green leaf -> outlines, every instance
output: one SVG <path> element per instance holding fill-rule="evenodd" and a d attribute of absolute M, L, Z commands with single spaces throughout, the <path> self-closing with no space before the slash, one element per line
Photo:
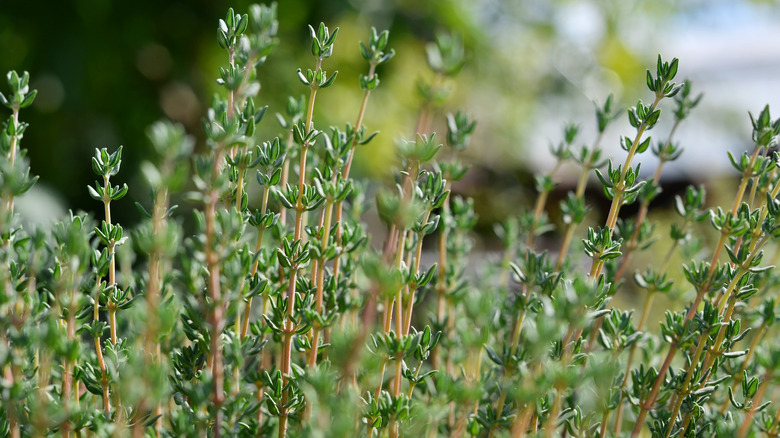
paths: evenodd
<path fill-rule="evenodd" d="M 117 191 L 112 193 L 111 196 L 111 200 L 114 201 L 118 200 L 124 197 L 128 191 L 128 187 L 126 184 L 122 184 L 124 185 Z"/>
<path fill-rule="evenodd" d="M 300 70 L 300 67 L 297 71 L 297 75 L 298 79 L 305 85 L 310 87 L 311 83 L 303 73 L 301 68 Z M 282 117 L 279 115 L 277 115 L 277 117 Z"/>
<path fill-rule="evenodd" d="M 654 126 L 657 122 L 660 116 L 661 111 L 662 110 L 658 109 L 651 113 L 650 115 L 646 120 L 645 124 L 649 127 L 650 127 Z"/>
<path fill-rule="evenodd" d="M 491 346 L 487 345 L 484 346 L 484 347 L 490 359 L 496 364 L 503 367 L 505 364 L 504 362 L 499 355 L 495 352 Z"/>
<path fill-rule="evenodd" d="M 246 31 L 248 24 L 248 16 L 247 14 L 243 14 L 240 18 L 240 19 L 236 27 L 236 33 L 238 34 L 242 34 Z"/>
<path fill-rule="evenodd" d="M 369 143 L 379 132 L 380 131 L 376 131 L 372 133 L 367 137 L 358 141 L 359 146 L 360 145 L 364 145 Z"/>
<path fill-rule="evenodd" d="M 732 386 L 728 386 L 728 393 L 729 399 L 731 403 L 735 408 L 740 409 L 740 410 L 744 408 L 743 404 L 736 401 L 734 397 L 733 391 L 731 387 Z"/>
<path fill-rule="evenodd" d="M 93 187 L 88 185 L 88 191 L 91 197 L 97 201 L 102 201 L 102 195 L 97 192 Z"/>
<path fill-rule="evenodd" d="M 646 72 L 646 83 L 649 90 L 655 92 L 655 82 L 653 77 L 650 71 L 648 69 Z"/>
<path fill-rule="evenodd" d="M 324 82 L 319 84 L 319 88 L 327 88 L 333 84 L 338 74 L 338 71 L 334 71 L 332 75 Z M 323 71 L 323 75 L 324 77 L 324 73 Z"/>
<path fill-rule="evenodd" d="M 361 54 L 361 55 L 365 60 L 369 61 L 371 60 L 371 56 L 368 49 L 364 44 L 362 41 L 359 43 Z"/>
<path fill-rule="evenodd" d="M 288 256 L 279 248 L 276 249 L 276 254 L 280 265 L 285 268 L 290 268 L 292 265 L 290 260 Z"/>
<path fill-rule="evenodd" d="M 24 99 L 20 105 L 20 108 L 26 108 L 30 106 L 37 95 L 37 90 L 33 90 L 28 94 L 26 95 Z"/>
<path fill-rule="evenodd" d="M 674 58 L 671 63 L 666 78 L 666 80 L 670 81 L 671 80 L 675 77 L 678 71 L 678 65 L 679 61 L 678 58 Z"/>

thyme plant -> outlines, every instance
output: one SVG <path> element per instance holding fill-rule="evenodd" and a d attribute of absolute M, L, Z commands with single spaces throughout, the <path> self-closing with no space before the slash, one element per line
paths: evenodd
<path fill-rule="evenodd" d="M 463 156 L 478 125 L 465 111 L 446 111 L 448 90 L 467 59 L 461 38 L 441 32 L 425 50 L 432 80 L 419 82 L 420 111 L 411 136 L 398 140 L 390 182 L 355 179 L 351 171 L 355 155 L 370 153 L 376 133 L 364 124 L 384 66 L 394 58 L 388 31 L 371 30 L 358 48 L 367 68 L 355 85 L 363 92 L 353 120 L 327 127 L 316 116 L 317 97 L 339 79 L 330 58 L 340 46 L 337 27 L 309 26 L 311 63 L 295 72 L 305 93 L 282 103 L 261 101 L 259 73 L 278 44 L 276 6 L 252 5 L 245 14 L 230 9 L 217 26 L 217 42 L 225 56 L 215 81 L 221 86 L 202 121 L 206 144 L 199 148 L 182 126 L 168 121 L 155 122 L 147 132 L 153 152 L 140 167 L 150 198 L 137 204 L 145 219 L 128 230 L 112 214 L 112 205 L 127 201 L 129 175 L 120 174 L 123 156 L 136 153 L 133 145 L 97 149 L 91 160 L 97 182 L 85 189 L 103 207 L 100 215 L 72 212 L 48 230 L 31 226 L 14 210 L 14 200 L 36 184 L 21 144 L 28 125 L 21 118 L 36 96 L 27 73 L 9 72 L 0 102 L 9 111 L 0 133 L 0 284 L 0 433 L 4 436 L 420 436 L 440 437 L 557 436 L 777 436 L 780 419 L 776 398 L 780 348 L 776 342 L 776 239 L 780 234 L 780 156 L 775 152 L 780 126 L 767 107 L 751 117 L 753 148 L 728 158 L 740 176 L 731 205 L 707 205 L 705 187 L 690 187 L 675 196 L 676 223 L 663 232 L 652 214 L 665 166 L 685 152 L 674 136 L 701 99 L 690 82 L 677 79 L 680 60 L 659 58 L 645 79 L 649 94 L 626 111 L 629 126 L 619 142 L 626 155 L 608 158 L 601 150 L 604 133 L 620 124 L 613 96 L 595 107 L 596 139 L 581 146 L 580 124 L 565 124 L 561 141 L 550 148 L 557 165 L 536 178 L 537 198 L 526 202 L 527 210 L 495 227 L 504 246 L 502 258 L 485 261 L 472 251 L 478 218 L 472 200 L 457 191 L 468 169 Z M 561 221 L 547 214 L 558 171 L 569 160 L 582 169 L 575 188 L 560 202 Z M 585 189 L 595 181 L 611 204 L 604 226 L 580 227 L 592 208 Z M 687 305 L 667 308 L 658 328 L 651 321 L 655 296 L 674 293 Z M 263 139 L 256 128 L 276 104 L 279 136 Z M 644 300 L 641 310 L 617 308 L 611 298 L 640 291 Z M 387 231 L 373 236 L 363 220 L 372 209 Z M 639 169 L 648 150 L 660 162 L 648 180 Z M 637 269 L 633 256 L 642 250 L 654 263 Z M 546 232 L 553 251 L 539 250 L 537 238 Z M 624 215 L 622 207 L 638 202 L 638 214 Z M 663 120 L 671 128 L 653 140 Z"/>

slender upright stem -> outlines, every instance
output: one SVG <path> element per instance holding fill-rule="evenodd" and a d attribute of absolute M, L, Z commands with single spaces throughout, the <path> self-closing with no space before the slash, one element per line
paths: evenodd
<path fill-rule="evenodd" d="M 651 391 L 646 400 L 640 406 L 640 410 L 635 423 L 635 426 L 631 434 L 632 438 L 637 436 L 644 425 L 644 422 L 647 414 L 654 404 L 660 391 L 660 384 L 664 381 L 664 377 L 678 349 L 677 344 L 672 344 L 664 362 L 660 368 L 658 376 L 651 389 Z"/>
<path fill-rule="evenodd" d="M 295 329 L 293 319 L 297 294 L 296 285 L 298 265 L 296 264 L 291 267 L 287 293 L 288 305 L 288 314 L 283 326 L 284 341 L 281 359 L 281 368 L 283 384 L 287 385 L 291 371 L 292 337 Z M 307 154 L 309 146 L 308 141 L 301 145 L 298 188 L 299 197 L 295 207 L 296 215 L 293 241 L 300 241 L 302 232 L 303 218 L 305 207 L 302 202 L 306 179 L 306 172 Z M 312 83 L 306 116 L 306 134 L 310 133 L 313 128 L 313 120 L 314 105 L 318 88 Z M 278 438 L 286 438 L 289 412 L 287 408 L 283 408 L 280 413 Z M 282 395 L 282 405 L 286 405 L 289 400 L 289 391 L 284 391 Z M 318 58 L 316 62 L 315 72 L 320 70 L 322 59 Z"/>
<path fill-rule="evenodd" d="M 693 371 L 696 367 L 707 344 L 707 337 L 699 340 L 697 347 L 685 378 L 678 392 L 678 396 L 669 416 L 669 421 L 667 430 L 665 436 L 667 438 L 670 436 L 675 424 L 677 415 L 678 414 L 683 402 L 688 394 L 693 373 Z"/>
<path fill-rule="evenodd" d="M 147 303 L 147 323 L 145 341 L 145 349 L 155 363 L 159 366 L 162 360 L 161 347 L 157 339 L 160 323 L 157 312 L 161 299 L 163 282 L 162 277 L 163 252 L 164 248 L 160 247 L 158 242 L 162 242 L 168 227 L 166 217 L 169 205 L 168 187 L 160 187 L 156 192 L 152 216 L 152 227 L 153 245 L 149 255 L 148 279 L 146 299 Z M 154 409 L 154 415 L 158 418 L 155 422 L 155 433 L 159 437 L 163 424 L 163 412 L 162 405 L 158 400 Z M 163 163 L 163 174 L 169 174 L 170 170 L 167 163 Z"/>
<path fill-rule="evenodd" d="M 355 134 L 347 158 L 345 165 L 342 171 L 342 177 L 345 181 L 349 179 L 352 163 L 354 158 L 355 150 L 358 144 L 358 138 L 357 133 L 361 131 L 366 110 L 371 90 L 364 89 L 360 107 L 355 125 Z M 335 219 L 336 229 L 335 236 L 336 242 L 341 242 L 342 230 L 341 226 L 343 207 L 343 200 L 338 200 L 335 205 Z M 334 280 L 338 283 L 339 279 L 342 251 L 338 251 L 333 262 L 333 272 Z M 370 63 L 368 75 L 369 80 L 375 76 L 376 63 Z"/>
<path fill-rule="evenodd" d="M 407 230 L 400 231 L 393 226 L 385 244 L 392 246 L 385 248 L 387 256 L 389 247 L 397 246 L 397 250 L 395 253 L 395 265 L 396 269 L 400 269 L 404 259 L 404 243 L 406 239 Z M 385 302 L 385 311 L 383 329 L 385 333 L 390 333 L 392 325 L 392 318 L 394 303 L 397 315 L 396 319 L 396 332 L 400 335 L 401 324 L 398 322 L 404 313 L 401 309 L 400 313 L 397 309 L 402 308 L 402 304 L 400 301 L 400 288 L 394 300 L 387 298 Z M 375 393 L 375 398 L 378 399 L 384 382 L 384 375 L 386 368 L 386 362 L 383 361 L 380 369 L 378 383 Z M 402 363 L 403 358 L 396 358 L 396 375 L 394 391 L 397 387 L 400 394 L 400 375 L 398 372 L 399 363 Z M 373 427 L 369 427 L 369 434 L 373 433 Z M 395 425 L 391 423 L 391 434 Z M 400 238 L 396 237 L 400 234 Z M 392 254 L 392 250 L 388 253 Z"/>
<path fill-rule="evenodd" d="M 101 372 L 101 382 L 104 410 L 107 414 L 111 408 L 109 397 L 109 383 L 99 335 L 94 338 L 95 347 L 99 365 Z M 117 243 L 113 237 L 109 237 L 110 241 L 105 242 L 109 260 L 107 288 L 112 292 L 117 287 L 116 282 L 116 247 Z M 103 177 L 103 193 L 104 219 L 108 227 L 112 225 L 111 204 L 110 192 L 111 194 L 110 174 L 106 173 Z M 106 305 L 109 315 L 109 322 L 111 342 L 114 346 L 118 343 L 116 314 L 118 309 L 117 303 L 109 296 Z M 99 321 L 100 295 L 102 291 L 98 290 L 95 298 L 93 314 L 94 321 Z M 117 398 L 116 404 L 118 409 L 119 403 Z M 114 395 L 118 397 L 118 393 Z"/>
<path fill-rule="evenodd" d="M 620 180 L 615 188 L 611 206 L 605 227 L 610 236 L 612 236 L 617 220 L 620 209 L 625 199 L 624 197 L 626 188 L 624 184 L 625 179 L 634 157 L 641 142 L 642 137 L 647 127 L 647 122 L 642 122 L 638 129 L 621 171 Z M 590 275 L 593 278 L 598 278 L 603 268 L 604 261 L 595 256 Z M 650 114 L 654 111 L 663 97 L 663 94 L 656 93 L 656 97 L 649 109 Z"/>
<path fill-rule="evenodd" d="M 408 300 L 409 304 L 404 313 L 403 332 L 404 335 L 408 335 L 410 331 L 416 291 L 416 286 L 409 289 L 409 296 Z M 419 272 L 421 260 L 424 235 L 420 232 L 417 236 L 416 246 L 414 256 L 413 267 L 412 272 L 417 273 Z M 423 216 L 422 223 L 427 223 L 431 212 L 427 208 Z"/>
<path fill-rule="evenodd" d="M 640 404 L 640 409 L 635 426 L 630 437 L 637 437 L 642 428 L 647 414 L 654 405 L 660 391 L 660 387 L 665 379 L 666 374 L 674 356 L 677 352 L 678 348 L 676 344 L 672 344 L 660 369 L 650 392 L 646 400 Z M 708 272 L 708 280 L 699 286 L 696 296 L 682 324 L 687 324 L 694 316 L 703 297 L 710 288 L 713 275 L 717 268 L 721 251 L 728 237 L 728 230 L 724 230 L 720 236 L 719 240 L 713 250 L 713 254 Z M 736 214 L 746 189 L 748 181 L 750 177 L 744 174 L 733 203 L 731 212 L 732 216 Z M 752 168 L 758 155 L 758 147 L 751 158 L 748 168 Z"/>
<path fill-rule="evenodd" d="M 110 240 L 107 246 L 109 259 L 108 286 L 110 288 L 116 286 L 115 274 L 116 270 L 115 249 L 116 242 Z M 104 175 L 104 196 L 103 200 L 105 220 L 106 224 L 110 226 L 112 223 L 110 206 L 111 200 L 108 196 L 111 187 L 108 175 Z M 109 318 L 111 337 L 111 341 L 115 346 L 117 342 L 117 326 L 116 317 L 117 305 L 110 299 L 107 305 L 109 312 Z"/>
<path fill-rule="evenodd" d="M 71 401 L 78 403 L 78 389 L 76 386 L 74 395 L 74 363 L 70 360 L 64 357 L 63 361 L 62 382 L 62 406 L 67 414 L 65 420 L 61 426 L 61 430 L 64 437 L 69 438 L 71 435 L 71 425 L 69 420 L 67 419 L 71 412 Z M 68 273 L 69 279 L 66 292 L 68 295 L 69 306 L 65 320 L 66 336 L 69 343 L 76 342 L 75 327 L 76 322 L 75 318 L 76 310 L 73 306 L 76 301 L 76 274 L 73 272 Z"/>
<path fill-rule="evenodd" d="M 520 313 L 517 318 L 513 329 L 510 346 L 510 355 L 514 355 L 519 345 L 520 337 L 525 319 L 526 315 L 526 309 L 524 308 Z M 507 389 L 502 390 L 496 406 L 496 415 L 501 415 L 505 405 L 507 394 Z M 513 377 L 513 369 L 508 369 L 503 380 L 507 382 Z M 495 422 L 488 431 L 488 438 L 492 437 L 495 432 L 497 424 Z M 517 415 L 516 421 L 522 419 L 523 415 Z"/>
<path fill-rule="evenodd" d="M 228 89 L 227 96 L 227 106 L 226 110 L 228 119 L 232 119 L 234 117 L 235 109 L 235 91 L 232 89 Z M 235 47 L 228 47 L 228 63 L 231 68 L 235 67 Z M 237 149 L 238 145 L 233 145 L 228 152 L 229 156 L 234 159 Z"/>
<path fill-rule="evenodd" d="M 21 431 L 17 413 L 18 411 L 16 405 L 6 406 L 6 417 L 8 421 L 8 426 L 11 438 L 17 438 L 21 437 Z M 15 376 L 14 367 L 10 364 L 6 364 L 3 368 L 3 376 L 4 384 L 10 387 L 14 384 L 16 378 Z M 2 342 L 9 352 L 12 348 L 9 338 L 8 340 L 4 333 L 0 333 L 0 342 Z"/>
<path fill-rule="evenodd" d="M 221 268 L 217 251 L 216 220 L 216 207 L 219 199 L 217 191 L 212 189 L 208 194 L 205 216 L 206 234 L 206 261 L 208 273 L 208 291 L 210 296 L 212 308 L 210 316 L 210 323 L 212 331 L 210 341 L 211 368 L 214 384 L 212 399 L 216 414 L 212 434 L 217 438 L 221 436 L 222 413 L 221 407 L 224 402 L 224 365 L 220 339 L 223 327 L 223 307 L 220 282 Z"/>
<path fill-rule="evenodd" d="M 646 323 L 649 312 L 652 306 L 652 302 L 656 291 L 652 290 L 649 290 L 646 295 L 641 317 L 636 329 L 638 331 L 642 331 Z M 620 389 L 623 391 L 627 384 L 630 377 L 630 373 L 633 363 L 637 348 L 637 343 L 634 343 L 629 350 L 629 355 L 627 360 L 623 378 Z M 620 404 L 618 404 L 613 431 L 614 435 L 619 435 L 622 425 L 624 402 L 626 396 L 626 392 L 622 392 Z M 602 432 L 601 437 L 605 436 Z"/>
<path fill-rule="evenodd" d="M 767 240 L 767 236 L 759 240 L 759 230 L 755 230 L 752 242 L 750 248 L 750 254 L 745 262 L 737 268 L 737 273 L 730 282 L 719 304 L 718 310 L 724 321 L 730 321 L 736 305 L 736 300 L 733 295 L 737 288 L 737 284 L 742 276 L 748 272 L 753 259 L 759 254 L 762 247 Z M 710 370 L 714 363 L 720 353 L 720 349 L 726 333 L 726 326 L 721 326 L 717 334 L 716 339 L 704 358 L 702 369 L 706 371 Z M 688 369 L 683 387 L 686 390 L 694 370 L 700 359 L 701 352 L 694 357 Z M 700 344 L 706 341 L 709 335 L 708 333 L 702 333 L 699 337 L 698 341 Z M 767 209 L 763 208 L 758 224 L 762 224 L 767 214 Z M 771 196 L 776 197 L 780 191 L 780 183 L 773 190 Z M 708 372 L 704 378 L 704 385 L 708 381 L 712 374 Z M 672 420 L 676 415 L 679 407 L 675 406 L 672 412 Z M 683 392 L 682 391 L 677 404 L 681 404 Z"/>
<path fill-rule="evenodd" d="M 285 156 L 284 161 L 282 165 L 282 171 L 279 186 L 285 188 L 289 180 L 289 173 L 290 163 L 289 154 Z M 279 213 L 279 223 L 284 227 L 287 223 L 287 209 L 282 208 Z M 289 149 L 294 143 L 294 137 L 292 129 L 290 129 L 287 140 L 286 144 Z"/>
<path fill-rule="evenodd" d="M 9 152 L 7 157 L 10 166 L 13 167 L 15 163 L 19 136 L 17 135 L 11 135 L 10 138 Z M 14 196 L 10 193 L 8 196 L 4 196 L 5 208 L 9 217 L 13 217 L 14 205 Z M 19 126 L 19 106 L 14 105 L 10 122 L 12 126 L 17 127 Z M 4 244 L 11 243 L 9 242 L 4 242 Z"/>
<path fill-rule="evenodd" d="M 319 260 L 315 272 L 316 291 L 315 304 L 315 310 L 318 314 L 322 314 L 323 302 L 324 284 L 325 260 Z M 322 248 L 326 248 L 330 234 L 331 221 L 333 210 L 333 202 L 329 198 L 324 208 L 324 221 L 321 230 L 322 234 L 321 241 Z M 319 346 L 319 339 L 322 328 L 318 325 L 314 325 L 312 332 L 312 346 L 307 363 L 310 368 L 316 365 Z"/>
<path fill-rule="evenodd" d="M 258 252 L 261 250 L 262 246 L 265 229 L 264 227 L 259 227 L 258 229 L 255 246 L 255 257 L 249 274 L 253 277 L 256 275 L 259 265 L 259 257 Z M 240 334 L 240 338 L 243 342 L 248 332 L 249 322 L 253 298 L 250 296 L 244 310 L 244 316 L 242 320 L 242 324 Z M 263 191 L 261 209 L 261 213 L 266 214 L 269 197 L 270 189 L 264 186 Z M 265 305 L 266 298 L 263 296 L 263 305 Z"/>
<path fill-rule="evenodd" d="M 546 420 L 542 428 L 545 433 L 545 438 L 551 438 L 555 435 L 556 424 L 562 408 L 563 396 L 567 389 L 564 383 L 560 381 L 554 385 L 555 393 L 554 399 Z M 575 343 L 580 336 L 582 329 L 580 328 L 576 330 L 571 326 L 562 339 L 561 344 L 564 349 L 563 355 L 561 358 L 561 366 L 566 367 L 571 365 L 573 350 L 574 347 L 569 348 L 569 342 L 571 339 Z"/>
<path fill-rule="evenodd" d="M 446 294 L 449 288 L 447 284 L 447 274 L 446 276 L 448 254 L 446 246 L 449 234 L 449 229 L 446 225 L 447 221 L 445 219 L 439 234 L 438 249 L 439 256 L 438 267 L 438 276 L 435 288 L 437 302 L 436 309 L 436 317 L 439 322 L 444 321 L 446 310 Z M 438 343 L 431 354 L 432 368 L 439 369 L 439 360 L 440 350 Z M 450 215 L 450 198 L 448 194 L 442 206 L 442 217 L 445 218 Z M 449 190 L 451 184 L 448 180 L 445 190 Z M 447 336 L 445 332 L 444 336 Z"/>
<path fill-rule="evenodd" d="M 9 423 L 9 429 L 12 437 L 16 438 L 21 436 L 21 431 L 16 412 L 16 407 L 12 406 L 7 409 L 7 415 Z M 3 195 L 4 211 L 0 220 L 4 221 L 7 217 L 12 222 L 14 211 L 14 198 L 13 194 Z M 11 135 L 10 140 L 9 151 L 7 157 L 10 166 L 13 167 L 15 163 L 18 140 L 18 135 Z M 13 385 L 15 379 L 15 375 L 13 367 L 10 363 L 4 366 L 2 370 L 3 378 L 8 386 Z M 18 117 L 19 107 L 14 105 L 10 122 L 11 126 L 19 126 Z M 8 273 L 4 273 L 3 277 L 5 281 L 3 293 L 9 293 L 9 290 L 13 287 L 10 281 L 10 277 Z M 6 333 L 0 332 L 0 340 L 11 352 L 12 346 L 10 341 L 7 337 Z M 11 245 L 10 232 L 7 238 L 2 240 L 3 247 L 7 247 Z M 10 227 L 10 223 L 6 224 L 2 224 Z"/>
<path fill-rule="evenodd" d="M 396 367 L 395 373 L 396 377 L 394 381 L 393 394 L 394 398 L 400 396 L 401 392 L 401 380 L 399 377 L 401 374 L 404 361 L 402 357 L 395 359 Z M 400 422 L 394 419 L 391 421 L 389 434 L 390 438 L 396 438 L 399 436 Z"/>
<path fill-rule="evenodd" d="M 95 335 L 94 340 L 95 348 L 98 362 L 101 373 L 101 381 L 103 405 L 104 412 L 109 413 L 111 409 L 109 394 L 109 382 L 107 376 L 106 366 L 103 355 L 102 350 L 100 336 Z M 95 322 L 99 321 L 99 299 L 100 291 L 98 290 L 94 305 L 93 318 Z"/>

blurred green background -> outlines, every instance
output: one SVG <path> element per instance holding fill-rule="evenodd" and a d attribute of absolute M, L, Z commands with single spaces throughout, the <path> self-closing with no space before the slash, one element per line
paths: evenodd
<path fill-rule="evenodd" d="M 395 139 L 412 135 L 420 102 L 415 83 L 428 75 L 424 48 L 438 29 L 462 34 L 469 56 L 468 65 L 451 85 L 453 95 L 438 112 L 434 130 L 443 131 L 443 114 L 463 108 L 480 122 L 469 152 L 475 169 L 459 189 L 477 196 L 480 216 L 486 224 L 534 201 L 530 175 L 551 165 L 547 145 L 560 141 L 562 124 L 571 121 L 581 124 L 580 144 L 592 142 L 595 130 L 591 104 L 614 92 L 624 108 L 649 95 L 644 88 L 644 69 L 654 66 L 656 54 L 680 58 L 680 77 L 692 77 L 696 91 L 706 93 L 704 102 L 678 136 L 687 150 L 681 163 L 672 167 L 667 181 L 702 181 L 716 174 L 730 175 L 724 148 L 737 152 L 749 146 L 747 111 L 759 111 L 765 103 L 777 103 L 780 54 L 776 2 L 747 1 L 527 0 L 348 0 L 326 1 L 284 0 L 279 3 L 280 45 L 259 72 L 262 88 L 257 102 L 270 107 L 260 131 L 269 138 L 281 132 L 272 114 L 283 111 L 287 96 L 298 96 L 305 91 L 294 75 L 297 68 L 310 68 L 307 23 L 341 27 L 333 57 L 325 62 L 325 70 L 340 70 L 336 85 L 318 95 L 316 126 L 354 124 L 360 97 L 358 75 L 366 70 L 358 49 L 358 41 L 367 39 L 369 26 L 390 30 L 397 57 L 379 71 L 382 86 L 372 95 L 365 124 L 383 134 L 357 154 L 357 174 L 385 176 Z M 92 210 L 99 206 L 87 194 L 86 186 L 94 180 L 88 163 L 95 148 L 125 146 L 125 166 L 116 180 L 130 184 L 131 200 L 147 201 L 146 185 L 139 181 L 137 167 L 150 151 L 143 131 L 154 121 L 165 116 L 183 123 L 189 132 L 202 140 L 200 121 L 216 87 L 217 66 L 226 61 L 215 40 L 217 22 L 230 6 L 243 13 L 251 1 L 117 1 L 103 0 L 22 1 L 0 0 L 0 72 L 29 70 L 39 94 L 34 106 L 21 114 L 30 127 L 22 144 L 28 151 L 34 173 L 41 176 L 38 193 L 51 192 L 51 214 L 63 208 Z M 631 132 L 624 117 L 613 126 L 604 146 L 609 154 L 621 156 L 617 136 Z M 122 202 L 114 207 L 120 221 L 131 223 L 138 217 L 131 202 Z M 577 170 L 564 171 L 561 189 L 571 186 Z M 652 134 L 665 135 L 667 128 L 662 124 Z M 646 159 L 645 172 L 653 172 L 652 159 Z"/>

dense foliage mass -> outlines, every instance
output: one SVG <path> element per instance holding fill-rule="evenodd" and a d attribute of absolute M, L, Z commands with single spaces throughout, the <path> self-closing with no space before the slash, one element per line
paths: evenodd
<path fill-rule="evenodd" d="M 138 206 L 148 219 L 130 231 L 112 219 L 111 207 L 128 193 L 120 171 L 123 154 L 133 154 L 132 147 L 96 150 L 91 164 L 97 180 L 88 193 L 105 208 L 101 218 L 75 212 L 48 230 L 32 227 L 14 212 L 14 201 L 36 183 L 20 143 L 27 128 L 19 113 L 36 99 L 27 74 L 10 73 L 0 102 L 11 111 L 0 136 L 0 237 L 0 398 L 0 433 L 6 436 L 411 436 L 637 436 L 777 436 L 780 410 L 770 404 L 780 353 L 773 336 L 776 238 L 780 233 L 780 157 L 774 152 L 780 127 L 766 108 L 752 119 L 754 149 L 729 159 L 742 176 L 730 206 L 705 208 L 705 189 L 692 187 L 676 198 L 677 219 L 666 234 L 647 219 L 664 165 L 683 153 L 673 134 L 699 101 L 688 82 L 675 83 L 679 61 L 658 59 L 655 72 L 647 71 L 650 104 L 640 101 L 626 112 L 633 132 L 620 140 L 626 155 L 622 165 L 602 156 L 601 137 L 618 115 L 610 98 L 596 108 L 597 139 L 578 148 L 578 126 L 566 125 L 561 142 L 551 149 L 559 164 L 537 179 L 538 198 L 532 210 L 495 227 L 505 247 L 502 259 L 476 264 L 470 233 L 476 222 L 472 200 L 450 193 L 469 168 L 459 159 L 476 125 L 463 111 L 447 115 L 445 135 L 428 132 L 448 93 L 447 80 L 460 71 L 465 57 L 459 38 L 441 33 L 426 51 L 434 80 L 418 84 L 423 103 L 413 139 L 398 142 L 395 184 L 354 180 L 349 173 L 355 153 L 370 153 L 372 134 L 362 122 L 379 83 L 378 68 L 393 58 L 388 32 L 372 31 L 359 47 L 368 69 L 358 82 L 364 95 L 353 126 L 323 128 L 312 121 L 316 100 L 338 77 L 326 70 L 339 29 L 310 27 L 312 64 L 296 72 L 309 96 L 291 97 L 278 118 L 280 137 L 256 139 L 255 126 L 265 122 L 266 107 L 254 101 L 260 88 L 256 72 L 277 44 L 275 6 L 252 6 L 246 15 L 229 11 L 218 27 L 218 42 L 228 55 L 217 80 L 225 92 L 215 97 L 203 125 L 208 145 L 199 154 L 181 125 L 160 121 L 147 130 L 155 154 L 141 168 L 152 197 Z M 647 294 L 639 315 L 612 306 L 610 298 L 625 291 L 631 257 L 652 246 L 661 247 L 654 264 L 634 274 L 632 281 Z M 561 202 L 562 223 L 551 223 L 545 212 L 559 168 L 570 160 L 582 167 L 577 187 Z M 604 226 L 581 229 L 589 209 L 583 194 L 593 173 L 612 204 Z M 686 309 L 668 309 L 658 332 L 647 324 L 654 297 L 674 290 L 691 298 Z M 651 180 L 640 178 L 638 157 L 650 151 L 658 157 L 658 167 Z M 646 135 L 658 122 L 668 104 L 671 129 L 660 142 Z M 369 236 L 363 220 L 372 209 L 388 229 L 384 236 Z M 173 201 L 194 205 L 194 230 L 186 232 Z M 556 254 L 537 250 L 537 236 L 558 230 Z M 638 203 L 636 217 L 620 216 L 622 205 Z M 710 230 L 695 236 L 692 230 L 708 219 Z M 675 253 L 687 260 L 681 267 L 669 265 Z M 479 275 L 467 274 L 467 265 L 475 265 Z"/>

